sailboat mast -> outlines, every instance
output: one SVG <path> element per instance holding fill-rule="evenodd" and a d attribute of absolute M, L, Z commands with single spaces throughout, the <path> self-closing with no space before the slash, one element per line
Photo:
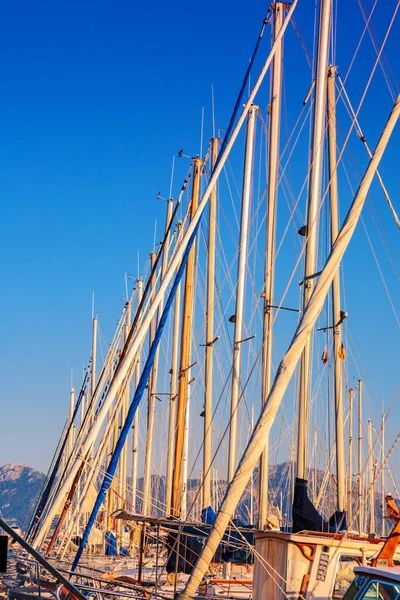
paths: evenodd
<path fill-rule="evenodd" d="M 229 440 L 228 469 L 227 478 L 229 483 L 232 479 L 236 469 L 237 434 L 238 416 L 238 406 L 240 391 L 240 379 L 242 348 L 244 299 L 246 267 L 248 259 L 247 252 L 248 230 L 250 204 L 252 188 L 252 177 L 254 157 L 254 145 L 256 117 L 258 106 L 252 105 L 249 110 L 247 124 L 243 182 L 239 245 L 235 318 L 231 393 Z"/>
<path fill-rule="evenodd" d="M 181 345 L 180 367 L 179 371 L 178 394 L 177 417 L 172 496 L 172 508 L 173 516 L 177 517 L 181 516 L 182 487 L 182 464 L 186 417 L 190 371 L 194 291 L 195 258 L 196 250 L 196 242 L 194 241 L 187 261 L 184 292 Z M 200 179 L 202 166 L 202 162 L 198 157 L 193 160 L 193 175 L 191 209 L 191 220 L 197 210 L 200 188 Z"/>
<path fill-rule="evenodd" d="M 208 242 L 207 263 L 207 292 L 206 325 L 205 364 L 205 387 L 204 410 L 204 434 L 203 457 L 202 508 L 207 508 L 211 503 L 211 464 L 212 442 L 212 398 L 213 376 L 213 356 L 214 334 L 214 313 L 215 291 L 215 258 L 216 236 L 216 215 L 217 189 L 215 185 L 210 195 L 209 212 Z M 217 160 L 219 139 L 213 137 L 211 140 L 211 168 L 213 170 Z"/>
<path fill-rule="evenodd" d="M 381 450 L 381 536 L 384 537 L 385 535 L 385 521 L 384 517 L 385 505 L 385 414 L 383 411 L 382 416 L 382 423 L 381 427 L 382 431 Z"/>
<path fill-rule="evenodd" d="M 334 357 L 334 386 L 335 408 L 336 444 L 337 494 L 337 510 L 344 511 L 346 504 L 345 473 L 344 425 L 342 383 L 342 362 L 339 356 L 342 342 L 341 327 L 340 292 L 339 268 L 332 282 L 333 353 Z M 336 142 L 336 125 L 335 66 L 330 66 L 328 72 L 327 90 L 328 128 L 328 140 L 329 174 L 330 185 L 329 189 L 330 199 L 330 222 L 331 248 L 337 237 L 339 228 L 338 209 L 338 192 Z"/>
<path fill-rule="evenodd" d="M 110 409 L 110 420 L 112 423 L 111 429 L 112 433 L 110 437 L 108 454 L 105 455 L 105 468 L 108 460 L 108 456 L 112 455 L 115 449 L 119 433 L 119 423 L 120 411 L 115 413 Z M 114 489 L 110 487 L 107 493 L 108 498 L 107 503 L 107 518 L 105 521 L 106 525 L 106 529 L 111 531 L 113 522 L 111 515 L 114 509 L 116 498 L 114 493 Z M 104 538 L 104 549 L 106 546 L 106 538 Z M 112 379 L 112 373 L 109 378 Z M 118 554 L 118 546 L 117 549 L 117 556 Z M 113 364 L 112 368 L 113 370 L 114 366 Z M 106 536 L 107 531 L 105 531 Z"/>
<path fill-rule="evenodd" d="M 126 492 L 127 476 L 128 450 L 128 444 L 126 443 L 121 453 L 119 468 L 119 490 L 120 498 L 118 498 L 118 503 L 122 504 L 122 508 L 126 508 L 126 502 L 127 496 Z M 123 393 L 124 395 L 121 411 L 121 416 L 120 423 L 122 427 L 126 419 L 129 407 L 130 399 L 130 395 L 131 373 L 128 377 L 128 381 Z M 124 344 L 127 341 L 129 334 L 131 323 L 131 301 L 127 300 L 125 307 L 124 341 Z M 121 545 L 122 537 L 122 532 L 123 520 L 117 520 L 117 554 Z"/>
<path fill-rule="evenodd" d="M 349 391 L 349 406 L 348 429 L 348 438 L 349 442 L 348 447 L 349 458 L 348 465 L 348 518 L 349 526 L 352 527 L 353 513 L 353 391 L 351 388 Z"/>
<path fill-rule="evenodd" d="M 151 483 L 152 453 L 153 440 L 154 422 L 154 412 L 156 373 L 153 366 L 149 379 L 148 390 L 147 421 L 147 430 L 145 454 L 143 487 L 142 508 L 142 513 L 148 516 L 150 507 Z M 149 349 L 151 347 L 155 334 L 157 316 L 155 315 L 150 325 L 149 340 Z M 150 303 L 154 297 L 156 277 L 153 272 L 151 286 Z M 156 252 L 151 252 L 150 257 L 152 271 L 156 260 Z"/>
<path fill-rule="evenodd" d="M 363 439 L 362 434 L 362 410 L 363 382 L 360 378 L 358 381 L 358 486 L 359 506 L 358 504 L 359 512 L 359 534 L 361 535 L 363 532 L 363 513 L 364 509 L 363 502 L 363 460 L 362 443 Z"/>
<path fill-rule="evenodd" d="M 73 387 L 72 386 L 70 394 L 69 413 L 68 423 L 72 426 L 72 420 L 74 411 L 75 401 L 75 388 Z M 68 447 L 68 451 L 66 459 L 66 461 L 68 460 L 70 456 L 73 449 L 74 442 L 73 437 L 73 427 L 71 426 L 70 433 L 69 434 Z"/>
<path fill-rule="evenodd" d="M 71 387 L 70 395 L 69 412 L 69 422 L 71 425 L 73 416 L 75 403 L 75 388 L 73 387 Z"/>
<path fill-rule="evenodd" d="M 174 442 L 176 422 L 177 390 L 178 358 L 179 360 L 179 333 L 181 306 L 181 284 L 179 284 L 176 291 L 174 303 L 173 338 L 172 343 L 172 354 L 170 374 L 169 411 L 168 438 L 166 481 L 165 515 L 170 517 L 171 511 L 172 489 L 174 454 Z M 177 244 L 179 244 L 181 237 L 182 227 L 181 223 L 178 223 L 178 235 Z"/>
<path fill-rule="evenodd" d="M 263 405 L 269 393 L 271 386 L 272 356 L 273 298 L 275 271 L 275 250 L 276 228 L 277 196 L 278 163 L 279 159 L 279 143 L 281 104 L 283 40 L 278 45 L 272 62 L 269 114 L 270 114 L 268 144 L 267 196 L 266 215 L 266 245 L 264 283 L 263 351 L 262 356 L 262 389 L 261 404 Z M 268 513 L 268 460 L 269 446 L 268 439 L 265 448 L 261 456 L 260 463 L 259 490 L 259 513 L 258 522 L 259 528 L 263 529 Z M 283 11 L 285 6 L 284 2 L 277 2 L 271 5 L 273 12 L 273 43 L 282 26 L 283 18 Z"/>
<path fill-rule="evenodd" d="M 320 9 L 317 59 L 315 81 L 315 95 L 310 163 L 310 168 L 305 253 L 303 291 L 303 311 L 305 309 L 315 285 L 315 280 L 318 237 L 318 222 L 322 172 L 323 144 L 325 124 L 327 76 L 332 0 L 321 0 Z M 300 384 L 297 457 L 297 478 L 306 479 L 306 460 L 307 438 L 308 408 L 310 389 L 311 357 L 311 348 L 310 339 L 308 339 L 301 358 L 300 373 Z"/>
<path fill-rule="evenodd" d="M 143 514 L 147 515 L 150 508 L 152 456 L 153 452 L 154 414 L 155 406 L 155 397 L 157 389 L 159 354 L 158 348 L 155 358 L 149 381 L 147 433 L 145 457 L 144 479 L 143 490 Z M 172 217 L 173 205 L 173 201 L 171 198 L 167 203 L 166 219 L 164 241 L 162 250 L 163 254 L 161 270 L 161 281 L 165 273 L 168 262 L 168 256 L 170 240 L 170 222 Z M 150 348 L 154 339 L 156 327 L 163 311 L 164 301 L 164 297 L 162 297 L 158 311 L 158 316 L 153 319 L 150 329 Z M 157 253 L 151 252 L 151 266 L 153 270 L 156 263 Z M 154 272 L 152 286 L 152 294 L 151 299 L 153 298 L 155 290 L 155 274 Z"/>
<path fill-rule="evenodd" d="M 188 463 L 189 441 L 190 408 L 190 395 L 191 391 L 190 384 L 191 379 L 190 374 L 191 369 L 189 367 L 188 372 L 188 377 L 187 398 L 185 420 L 185 424 L 182 454 L 182 469 L 181 500 L 180 515 L 182 520 L 185 520 L 187 515 L 187 501 L 188 491 L 187 487 L 188 483 Z"/>
<path fill-rule="evenodd" d="M 369 534 L 375 534 L 375 473 L 373 455 L 372 430 L 372 421 L 370 418 L 368 421 L 368 437 L 369 479 L 370 521 Z"/>
<path fill-rule="evenodd" d="M 97 338 L 98 320 L 95 315 L 92 320 L 92 336 L 91 369 L 91 398 L 93 398 L 96 386 L 97 380 L 96 366 L 97 356 Z"/>
<path fill-rule="evenodd" d="M 131 475 L 132 496 L 131 497 L 132 509 L 135 513 L 137 509 L 136 505 L 137 491 L 138 467 L 138 445 L 139 419 L 140 413 L 138 408 L 135 414 L 132 430 L 132 452 Z M 137 357 L 134 371 L 135 373 L 135 386 L 137 387 L 140 377 L 140 371 L 141 363 L 140 350 Z M 138 279 L 136 283 L 137 287 L 137 305 L 140 306 L 143 292 L 143 280 Z"/>
<path fill-rule="evenodd" d="M 253 472 L 250 481 L 250 524 L 254 524 L 254 474 Z M 250 435 L 252 434 L 254 427 L 254 404 L 252 404 L 251 409 Z"/>

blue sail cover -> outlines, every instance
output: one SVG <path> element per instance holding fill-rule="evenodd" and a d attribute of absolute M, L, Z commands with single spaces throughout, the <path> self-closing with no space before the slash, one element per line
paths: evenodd
<path fill-rule="evenodd" d="M 115 534 L 111 531 L 106 531 L 105 536 L 105 555 L 108 556 L 116 556 L 116 538 Z"/>
<path fill-rule="evenodd" d="M 210 505 L 209 507 L 204 508 L 201 513 L 202 521 L 204 524 L 211 525 L 214 523 L 216 516 L 215 512 Z"/>
<path fill-rule="evenodd" d="M 191 573 L 199 555 L 202 549 L 202 544 L 200 540 L 192 536 L 178 533 L 168 533 L 166 544 L 169 553 L 166 565 L 166 569 L 167 573 L 171 573 L 178 572 L 187 574 Z"/>

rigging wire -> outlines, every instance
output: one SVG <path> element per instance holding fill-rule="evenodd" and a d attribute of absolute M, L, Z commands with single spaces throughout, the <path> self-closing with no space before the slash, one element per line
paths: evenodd
<path fill-rule="evenodd" d="M 339 74 L 337 74 L 338 81 L 341 85 L 341 87 L 345 101 L 344 103 L 350 115 L 350 117 L 354 119 L 356 131 L 358 136 L 360 140 L 363 144 L 370 158 L 372 155 L 366 139 L 361 129 L 353 108 L 348 95 Z M 400 219 L 398 216 L 392 203 L 379 171 L 377 169 L 376 173 L 379 183 L 390 210 L 396 223 L 398 228 L 400 229 Z"/>
<path fill-rule="evenodd" d="M 400 328 L 400 320 L 395 307 L 389 290 L 384 276 L 378 260 L 366 226 L 365 221 L 361 215 L 361 220 L 373 256 L 379 272 L 381 278 L 393 312 L 397 323 Z M 354 195 L 354 191 L 346 169 L 342 161 L 342 168 L 343 168 L 352 194 Z"/>
<path fill-rule="evenodd" d="M 266 24 L 269 22 L 269 15 L 271 11 L 269 7 L 267 13 L 263 21 L 259 35 L 254 49 L 247 68 L 236 102 L 220 149 L 217 160 L 216 165 L 217 166 L 222 155 L 226 147 L 233 129 L 234 125 L 246 87 L 255 59 L 257 55 L 260 43 L 263 36 Z"/>
<path fill-rule="evenodd" d="M 390 94 L 393 102 L 394 102 L 398 94 L 393 90 L 395 86 L 398 91 L 398 86 L 396 81 L 392 73 L 388 74 L 389 68 L 389 63 L 385 66 L 384 62 L 387 62 L 384 54 L 379 61 L 381 69 L 383 74 Z M 377 48 L 378 48 L 373 31 L 372 26 L 367 18 L 365 6 L 362 0 L 358 0 L 359 7 L 366 26 L 374 49 L 377 54 Z M 391 78 L 393 79 L 393 83 L 391 82 Z"/>

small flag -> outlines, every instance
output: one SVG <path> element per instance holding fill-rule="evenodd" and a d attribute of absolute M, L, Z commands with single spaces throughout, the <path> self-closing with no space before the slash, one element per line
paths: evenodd
<path fill-rule="evenodd" d="M 338 352 L 338 356 L 342 361 L 346 360 L 346 354 L 343 343 L 342 342 Z"/>
<path fill-rule="evenodd" d="M 324 350 L 321 359 L 323 364 L 326 364 L 328 362 L 329 358 L 329 352 L 326 346 L 325 345 Z"/>

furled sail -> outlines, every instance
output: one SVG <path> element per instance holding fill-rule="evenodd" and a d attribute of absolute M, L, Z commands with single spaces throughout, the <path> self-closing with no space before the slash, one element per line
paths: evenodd
<path fill-rule="evenodd" d="M 292 532 L 295 533 L 306 530 L 320 532 L 336 533 L 340 530 L 347 530 L 346 511 L 336 511 L 327 522 L 312 503 L 308 496 L 307 489 L 307 480 L 296 478 L 294 495 L 294 499 L 292 511 Z"/>

